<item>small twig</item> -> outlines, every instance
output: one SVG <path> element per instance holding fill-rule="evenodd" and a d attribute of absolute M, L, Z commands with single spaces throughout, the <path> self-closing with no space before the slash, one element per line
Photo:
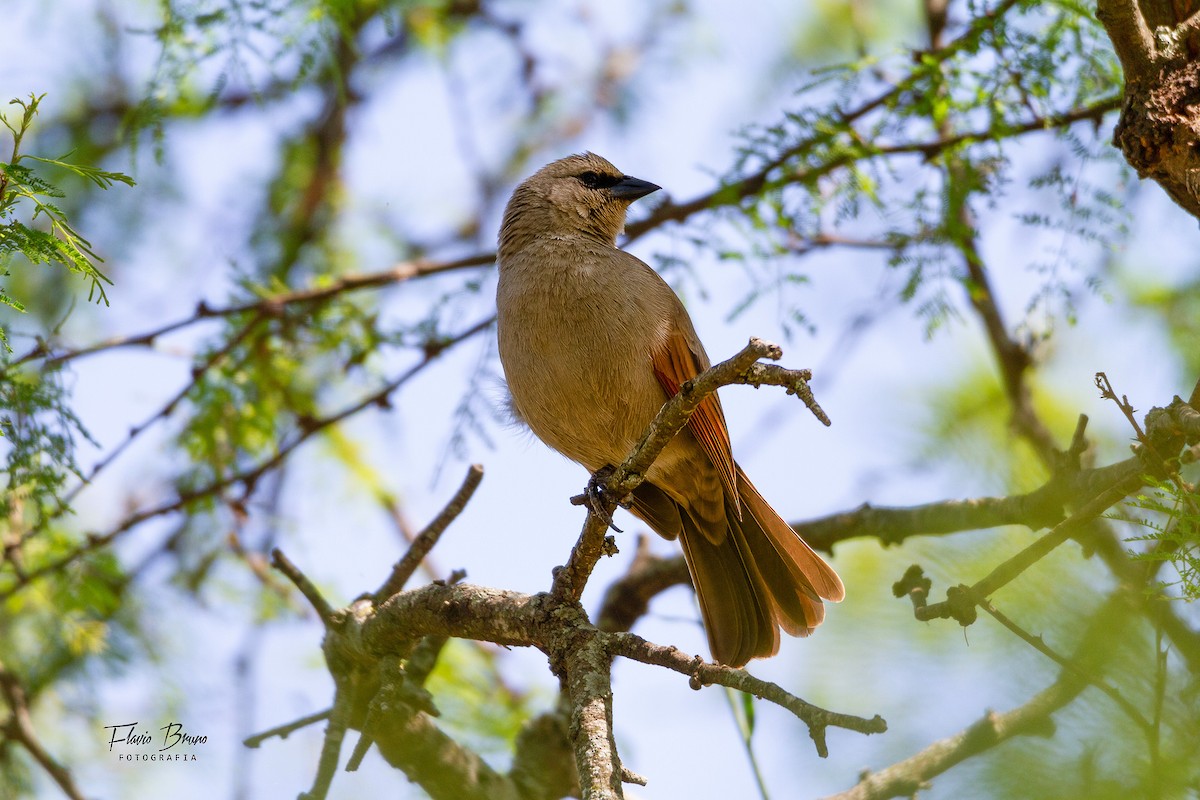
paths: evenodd
<path fill-rule="evenodd" d="M 479 463 L 470 466 L 462 484 L 451 500 L 438 515 L 414 540 L 410 548 L 394 567 L 390 576 L 373 595 L 374 602 L 378 605 L 397 592 L 401 590 L 446 529 L 463 510 L 482 480 L 483 468 Z"/>
<path fill-rule="evenodd" d="M 387 493 L 379 493 L 377 499 L 393 525 L 399 537 L 403 541 L 405 549 L 411 546 L 419 533 L 407 515 L 404 509 L 398 500 Z M 438 568 L 428 553 L 421 563 L 421 569 L 430 580 L 436 579 L 440 575 L 444 574 L 444 570 Z"/>
<path fill-rule="evenodd" d="M 948 589 L 946 601 L 925 605 L 928 587 L 924 587 L 924 594 L 910 592 L 914 584 L 910 580 L 913 567 L 893 589 L 899 597 L 908 594 L 912 597 L 916 618 L 923 621 L 942 618 L 953 618 L 966 627 L 976 621 L 974 608 L 1078 532 L 1110 507 L 1141 485 L 1140 464 L 1132 459 L 1130 464 L 1118 474 L 1110 486 L 1096 495 L 1065 520 L 1028 546 L 996 567 L 985 577 L 971 586 L 956 586 Z"/>
<path fill-rule="evenodd" d="M 217 308 L 213 308 L 204 302 L 199 303 L 191 316 L 143 333 L 116 337 L 84 347 L 66 350 L 53 355 L 46 343 L 41 343 L 0 370 L 0 378 L 5 376 L 8 369 L 38 358 L 44 358 L 47 365 L 56 365 L 112 349 L 134 346 L 152 346 L 159 338 L 202 321 L 252 312 L 277 316 L 288 306 L 309 304 L 324 301 L 342 293 L 371 288 L 377 288 L 412 279 L 454 270 L 487 265 L 495 261 L 495 252 L 482 252 L 459 259 L 442 262 L 432 262 L 422 259 L 404 262 L 377 272 L 343 276 L 319 286 L 303 288 L 264 297 L 255 301 Z"/>
<path fill-rule="evenodd" d="M 333 624 L 334 616 L 334 610 L 316 587 L 283 553 L 279 548 L 274 548 L 271 552 L 273 566 L 287 576 L 313 607 L 323 624 L 328 628 Z"/>
<path fill-rule="evenodd" d="M 1148 738 L 1153 736 L 1153 729 L 1150 723 L 1139 710 L 1116 690 L 1102 679 L 1088 672 L 1084 668 L 1056 652 L 1045 643 L 1043 637 L 1030 634 L 997 609 L 988 600 L 979 604 L 981 608 L 1003 626 L 1064 669 L 1073 672 L 1110 698 L 1141 728 Z"/>
<path fill-rule="evenodd" d="M 1107 376 L 1104 372 L 1097 372 L 1095 376 L 1095 384 L 1100 391 L 1102 399 L 1108 399 L 1115 403 L 1136 433 L 1138 441 L 1145 445 L 1150 446 L 1147 438 L 1135 416 L 1136 410 L 1125 395 L 1118 397 Z"/>
<path fill-rule="evenodd" d="M 1048 734 L 1053 731 L 1052 714 L 1074 700 L 1085 685 L 1076 679 L 1061 676 L 1053 684 L 1017 708 L 1001 713 L 989 711 L 973 724 L 957 733 L 932 743 L 922 751 L 876 772 L 864 772 L 856 785 L 842 792 L 828 796 L 823 800 L 882 800 L 895 797 L 914 798 L 929 779 L 945 772 L 960 763 L 1018 735 Z"/>
<path fill-rule="evenodd" d="M 781 386 L 787 388 L 787 394 L 798 396 L 815 417 L 827 427 L 831 426 L 831 421 L 817 402 L 808 384 L 812 377 L 811 370 L 792 370 L 773 364 L 754 363 L 746 370 L 744 375 L 739 376 L 731 383 L 751 385 L 757 388 L 763 385 Z"/>
<path fill-rule="evenodd" d="M 693 688 L 698 689 L 708 685 L 720 685 L 765 699 L 788 710 L 807 725 L 819 756 L 823 758 L 828 756 L 825 734 L 828 727 L 837 727 L 865 734 L 884 733 L 887 729 L 887 722 L 878 715 L 868 719 L 823 709 L 787 692 L 776 684 L 757 678 L 744 670 L 704 661 L 697 656 L 690 656 L 674 647 L 657 645 L 630 633 L 608 634 L 608 648 L 612 653 L 643 663 L 667 668 L 689 677 Z"/>
<path fill-rule="evenodd" d="M 116 460 L 130 445 L 156 421 L 168 418 L 179 404 L 199 383 L 203 375 L 237 347 L 258 325 L 265 318 L 261 311 L 256 314 L 233 336 L 218 349 L 209 355 L 203 364 L 193 368 L 191 380 L 154 414 L 130 428 L 125 438 L 112 450 L 95 463 L 89 473 L 64 496 L 64 508 L 68 507 L 81 491 L 91 484 L 97 476 Z"/>
<path fill-rule="evenodd" d="M 648 784 L 648 779 L 640 774 L 636 773 L 622 764 L 620 774 L 622 783 L 638 785 L 643 787 Z"/>
<path fill-rule="evenodd" d="M 344 771 L 351 772 L 357 771 L 366 755 L 374 743 L 373 737 L 366 733 L 361 733 L 356 743 Z M 372 709 L 368 714 L 364 727 L 371 724 Z"/>
<path fill-rule="evenodd" d="M 1095 378 L 1095 384 L 1100 389 L 1102 398 L 1112 400 L 1123 413 L 1133 428 L 1140 444 L 1154 459 L 1156 468 L 1151 470 L 1157 474 L 1164 474 L 1177 487 L 1179 499 L 1194 513 L 1200 512 L 1200 508 L 1192 496 L 1193 490 L 1184 480 L 1172 460 L 1164 456 L 1154 442 L 1154 437 L 1143 431 L 1135 416 L 1135 410 L 1124 394 L 1118 399 L 1105 372 L 1097 372 Z M 1200 418 L 1195 409 L 1184 404 L 1177 396 L 1168 411 L 1175 411 L 1169 427 L 1176 429 L 1183 427 L 1177 423 L 1191 417 Z M 1163 409 L 1153 409 L 1146 416 L 1148 429 L 1153 427 L 1152 422 L 1156 415 L 1162 416 Z M 1188 436 L 1183 432 L 1185 441 Z"/>
<path fill-rule="evenodd" d="M 9 586 L 0 589 L 0 600 L 7 598 L 44 576 L 54 573 L 92 552 L 109 545 L 123 533 L 151 519 L 181 511 L 194 501 L 218 495 L 228 488 L 241 484 L 247 496 L 267 472 L 279 467 L 292 452 L 318 433 L 347 419 L 368 408 L 386 406 L 392 393 L 424 370 L 448 349 L 490 327 L 495 318 L 490 316 L 451 338 L 435 342 L 426 347 L 425 357 L 402 374 L 375 392 L 327 416 L 309 420 L 287 441 L 280 444 L 274 453 L 256 465 L 225 476 L 205 485 L 180 492 L 176 498 L 151 508 L 136 511 L 128 515 L 115 526 L 103 533 L 89 533 L 85 542 L 61 555 L 30 570 Z"/>
<path fill-rule="evenodd" d="M 326 710 L 309 715 L 289 723 L 283 724 L 246 738 L 243 743 L 246 747 L 257 748 L 266 740 L 277 736 L 282 739 L 286 739 L 292 732 L 324 720 L 329 719 L 332 709 Z"/>
<path fill-rule="evenodd" d="M 1050 686 L 1021 705 L 1006 712 L 987 711 L 973 724 L 955 734 L 932 743 L 919 752 L 878 771 L 863 773 L 856 785 L 824 800 L 882 800 L 895 797 L 912 797 L 932 778 L 971 758 L 979 755 L 1015 736 L 1026 735 L 1051 736 L 1054 732 L 1053 714 L 1075 700 L 1088 685 L 1074 671 L 1064 669 Z M 1078 661 L 1093 652 L 1101 663 L 1115 653 L 1111 640 L 1115 614 L 1134 596 L 1120 592 L 1111 596 L 1091 617 L 1071 658 Z"/>
<path fill-rule="evenodd" d="M 257 578 L 264 587 L 286 601 L 291 598 L 290 588 L 272 573 L 261 552 L 251 552 L 246 549 L 236 528 L 226 536 L 226 542 L 233 554 L 243 561 L 252 574 Z"/>
<path fill-rule="evenodd" d="M 1135 468 L 1131 469 L 1130 474 L 1114 482 L 1112 486 L 1098 494 L 1046 534 L 998 566 L 988 575 L 971 587 L 974 597 L 986 598 L 1011 581 L 1051 551 L 1056 548 L 1113 505 L 1142 484 Z"/>

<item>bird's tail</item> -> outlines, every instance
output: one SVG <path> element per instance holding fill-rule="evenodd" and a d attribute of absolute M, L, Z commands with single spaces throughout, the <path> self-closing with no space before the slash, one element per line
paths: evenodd
<path fill-rule="evenodd" d="M 735 477 L 741 502 L 741 519 L 729 498 L 726 502 L 726 536 L 706 536 L 699 523 L 684 514 L 681 542 L 694 584 L 714 659 L 729 666 L 742 666 L 752 658 L 773 655 L 779 649 L 779 629 L 796 636 L 807 636 L 824 618 L 822 599 L 836 602 L 844 599 L 844 586 L 835 571 L 769 506 L 738 466 Z"/>

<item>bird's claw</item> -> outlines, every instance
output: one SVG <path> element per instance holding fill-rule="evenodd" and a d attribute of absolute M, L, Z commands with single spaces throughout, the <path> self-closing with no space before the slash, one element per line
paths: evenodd
<path fill-rule="evenodd" d="M 606 487 L 606 483 L 615 470 L 612 466 L 606 466 L 594 473 L 589 480 L 585 492 L 586 504 L 590 511 L 602 519 L 607 527 L 618 533 L 624 532 L 615 525 L 611 514 L 608 510 L 608 497 L 609 493 Z M 619 502 L 624 507 L 629 507 L 623 502 Z"/>

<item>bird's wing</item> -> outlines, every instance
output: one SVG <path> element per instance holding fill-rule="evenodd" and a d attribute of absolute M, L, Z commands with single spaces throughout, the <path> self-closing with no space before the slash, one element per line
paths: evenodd
<path fill-rule="evenodd" d="M 737 488 L 736 469 L 732 454 L 730 438 L 718 396 L 714 393 L 704 398 L 689 420 L 688 427 L 718 471 L 727 496 L 733 500 L 733 506 L 740 518 L 740 500 Z M 707 358 L 690 344 L 689 338 L 696 339 L 677 327 L 665 339 L 662 345 L 651 354 L 653 370 L 659 382 L 669 397 L 674 396 L 684 382 L 695 377 L 707 367 Z"/>

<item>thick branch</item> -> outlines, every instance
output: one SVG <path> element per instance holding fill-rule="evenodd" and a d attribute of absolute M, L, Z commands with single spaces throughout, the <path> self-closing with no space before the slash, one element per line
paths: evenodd
<path fill-rule="evenodd" d="M 576 767 L 583 800 L 620 800 L 624 797 L 621 778 L 622 770 L 613 732 L 611 670 L 612 655 L 605 649 L 603 636 L 588 637 L 580 646 L 570 648 L 564 653 L 565 687 L 570 703 L 569 734 L 574 746 Z"/>
<path fill-rule="evenodd" d="M 461 746 L 439 728 L 429 716 L 400 704 L 389 707 L 389 713 L 377 715 L 368 731 L 385 760 L 423 788 L 435 800 L 525 800 L 515 783 L 496 771 L 482 758 L 470 750 Z"/>
<path fill-rule="evenodd" d="M 1149 72 L 1157 54 L 1154 38 L 1138 5 L 1138 0 L 1098 0 L 1096 14 L 1108 33 L 1128 80 L 1139 80 Z"/>
<path fill-rule="evenodd" d="M 909 537 L 919 535 L 936 535 L 1015 524 L 1036 530 L 1062 521 L 1064 508 L 1080 504 L 1114 482 L 1139 473 L 1140 463 L 1136 457 L 1100 468 L 1080 470 L 1052 477 L 1047 483 L 1030 493 L 1005 497 L 992 497 L 941 501 L 909 507 L 879 507 L 864 505 L 854 510 L 808 521 L 793 523 L 793 527 L 812 547 L 829 551 L 837 542 L 860 537 L 874 537 L 888 545 L 899 544 Z"/>
<path fill-rule="evenodd" d="M 534 595 L 467 584 L 448 585 L 431 584 L 394 595 L 377 608 L 362 624 L 360 645 L 364 653 L 376 655 L 394 652 L 397 642 L 432 635 L 462 638 L 508 646 L 536 646 L 543 637 L 540 627 L 543 616 L 550 613 L 551 605 L 545 595 Z"/>
<path fill-rule="evenodd" d="M 464 638 L 510 646 L 536 646 L 549 653 L 565 674 L 568 690 L 588 699 L 594 713 L 607 690 L 607 672 L 597 679 L 592 668 L 614 654 L 671 669 L 692 678 L 698 685 L 719 684 L 750 693 L 787 708 L 810 726 L 820 751 L 824 751 L 823 729 L 837 726 L 863 733 L 881 733 L 887 726 L 878 716 L 870 720 L 821 709 L 743 671 L 709 663 L 671 647 L 657 646 L 629 633 L 605 633 L 592 626 L 577 604 L 561 601 L 546 593 L 534 596 L 463 584 L 452 586 L 433 584 L 395 595 L 370 613 L 345 615 L 343 625 L 332 634 L 338 637 L 347 662 L 366 663 L 404 650 L 407 644 L 428 635 Z M 594 728 L 588 728 L 589 748 L 596 743 Z M 615 756 L 610 769 L 619 773 L 620 765 Z M 572 690 L 569 683 L 574 679 L 586 682 Z M 596 723 L 599 717 L 591 717 L 588 724 Z"/>

